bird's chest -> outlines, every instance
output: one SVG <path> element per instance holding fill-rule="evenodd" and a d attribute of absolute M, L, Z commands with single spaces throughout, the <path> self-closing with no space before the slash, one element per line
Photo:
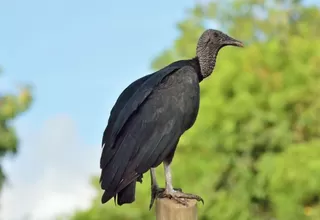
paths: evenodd
<path fill-rule="evenodd" d="M 158 87 L 156 91 L 157 95 L 159 98 L 161 103 L 167 106 L 166 110 L 167 109 L 174 115 L 182 120 L 185 128 L 186 129 L 190 128 L 194 123 L 198 113 L 200 96 L 199 85 L 198 79 L 196 74 L 192 73 L 178 73 L 167 76 Z"/>

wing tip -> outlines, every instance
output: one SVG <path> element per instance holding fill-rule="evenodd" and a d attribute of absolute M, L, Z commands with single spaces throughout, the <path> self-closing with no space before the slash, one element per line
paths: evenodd
<path fill-rule="evenodd" d="M 109 193 L 106 191 L 105 190 L 101 198 L 101 203 L 104 204 L 108 202 L 113 196 L 116 202 L 116 195 L 113 193 Z"/>

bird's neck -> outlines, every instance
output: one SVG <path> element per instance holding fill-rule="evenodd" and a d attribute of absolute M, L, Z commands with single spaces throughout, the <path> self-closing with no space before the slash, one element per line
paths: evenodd
<path fill-rule="evenodd" d="M 199 59 L 199 63 L 201 71 L 203 78 L 210 76 L 213 71 L 216 64 L 216 58 L 217 58 L 216 54 L 213 54 L 209 55 L 209 53 L 206 57 L 200 58 Z"/>
<path fill-rule="evenodd" d="M 190 62 L 193 67 L 195 70 L 198 76 L 198 79 L 200 83 L 203 79 L 204 78 L 202 74 L 201 75 L 201 70 L 199 61 L 198 57 L 195 57 L 191 59 Z"/>
<path fill-rule="evenodd" d="M 216 58 L 218 53 L 218 49 L 215 51 L 213 53 L 211 49 L 211 51 L 209 50 L 203 52 L 206 52 L 200 55 L 202 56 L 198 56 L 199 64 L 202 77 L 205 78 L 209 76 L 210 76 L 214 69 L 216 62 Z"/>

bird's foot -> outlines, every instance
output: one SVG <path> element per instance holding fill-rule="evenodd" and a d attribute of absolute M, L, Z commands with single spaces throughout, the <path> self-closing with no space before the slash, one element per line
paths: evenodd
<path fill-rule="evenodd" d="M 199 201 L 201 201 L 204 205 L 204 201 L 200 196 L 192 194 L 187 193 L 183 193 L 182 190 L 178 191 L 174 189 L 174 190 L 170 192 L 170 191 L 165 190 L 157 196 L 159 197 L 157 198 L 168 198 L 176 201 L 176 202 L 181 204 L 187 206 L 188 204 L 187 200 L 189 199 L 193 199 Z"/>
<path fill-rule="evenodd" d="M 192 194 L 182 192 L 182 189 L 178 188 L 175 188 L 171 191 L 166 190 L 162 188 L 153 188 L 152 190 L 152 194 L 150 206 L 149 208 L 151 209 L 155 199 L 158 198 L 168 198 L 176 201 L 176 202 L 181 204 L 187 206 L 188 202 L 186 201 L 189 199 L 194 199 L 198 201 L 201 201 L 204 205 L 204 201 L 200 196 Z"/>
<path fill-rule="evenodd" d="M 151 187 L 151 199 L 149 207 L 149 211 L 151 209 L 153 205 L 156 198 L 165 198 L 160 196 L 165 192 L 165 188 L 160 188 L 156 185 L 155 185 Z M 174 188 L 174 191 L 179 192 L 183 193 L 182 192 L 182 189 L 180 188 Z"/>

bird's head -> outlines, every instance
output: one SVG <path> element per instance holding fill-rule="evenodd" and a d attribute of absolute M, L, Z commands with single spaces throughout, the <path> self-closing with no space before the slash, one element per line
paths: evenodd
<path fill-rule="evenodd" d="M 219 51 L 222 47 L 230 45 L 231 46 L 243 47 L 244 46 L 242 42 L 233 38 L 222 32 L 217 30 L 212 29 L 208 29 L 201 35 L 198 41 L 196 52 L 196 54 L 199 60 L 201 70 L 201 74 L 202 74 L 204 78 L 210 75 L 212 72 L 214 68 L 216 60 L 217 55 Z"/>

